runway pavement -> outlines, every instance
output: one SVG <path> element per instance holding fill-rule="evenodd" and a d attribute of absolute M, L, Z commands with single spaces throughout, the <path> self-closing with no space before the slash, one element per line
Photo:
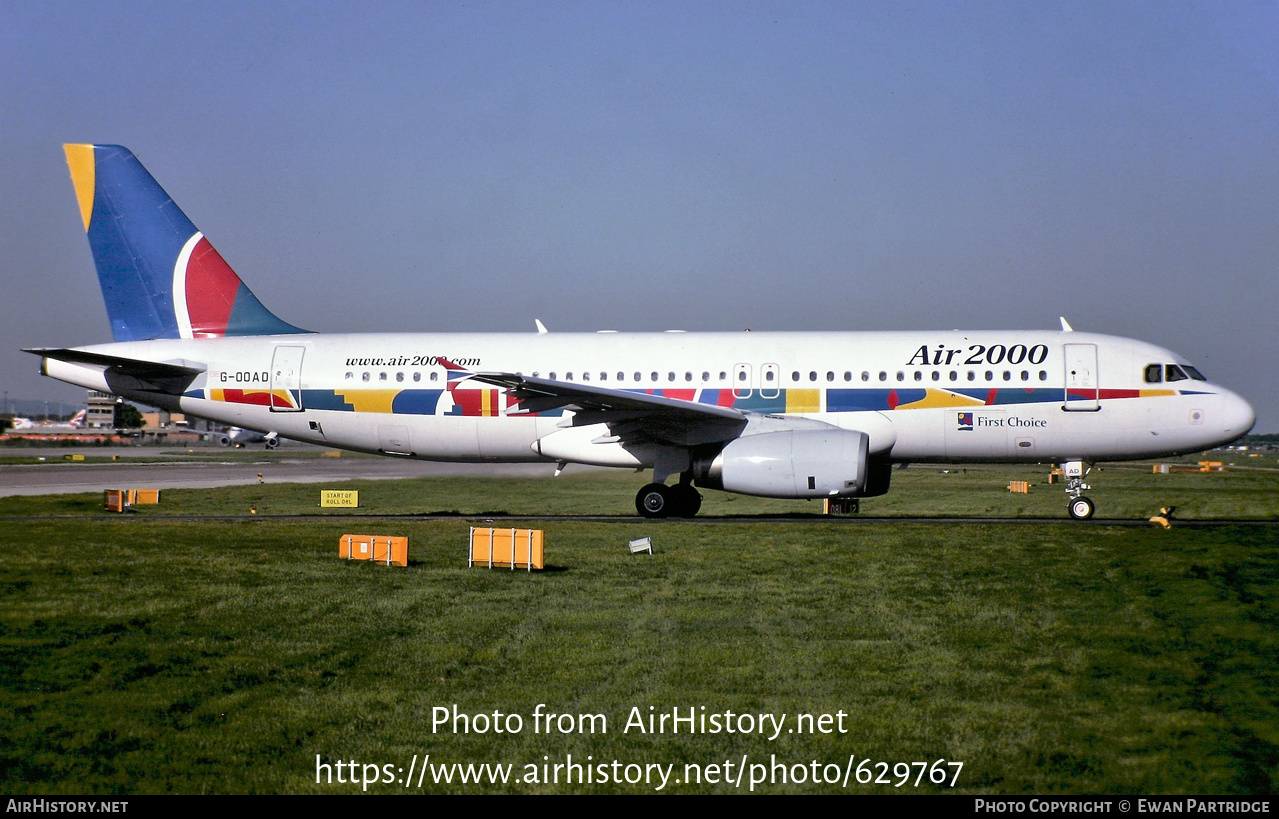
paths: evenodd
<path fill-rule="evenodd" d="M 359 458 L 275 457 L 258 461 L 220 461 L 206 449 L 197 461 L 185 461 L 180 453 L 168 455 L 172 451 L 149 448 L 125 448 L 72 450 L 63 448 L 2 450 L 0 455 L 50 458 L 48 463 L 22 464 L 0 464 L 0 496 L 36 495 L 99 492 L 108 488 L 136 487 L 157 488 L 205 488 L 258 483 L 260 472 L 265 483 L 316 483 L 362 479 L 390 479 L 441 476 L 551 476 L 555 464 L 455 464 L 391 458 Z M 116 462 L 65 462 L 62 456 L 78 452 L 94 457 L 117 455 L 122 459 Z M 162 462 L 136 463 L 129 460 L 141 457 L 173 457 Z"/>

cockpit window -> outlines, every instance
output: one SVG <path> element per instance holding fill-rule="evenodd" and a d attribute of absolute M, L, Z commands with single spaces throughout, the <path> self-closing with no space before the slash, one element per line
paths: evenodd
<path fill-rule="evenodd" d="M 1207 380 L 1196 368 L 1190 365 L 1182 365 L 1182 367 L 1189 375 L 1194 380 L 1203 381 Z"/>
<path fill-rule="evenodd" d="M 1182 370 L 1180 366 L 1173 364 L 1167 364 L 1165 367 L 1165 381 L 1172 382 L 1189 379 L 1186 373 Z"/>
<path fill-rule="evenodd" d="M 1162 380 L 1162 365 L 1158 364 L 1151 364 L 1146 367 L 1144 373 L 1144 379 L 1146 383 L 1160 383 Z"/>

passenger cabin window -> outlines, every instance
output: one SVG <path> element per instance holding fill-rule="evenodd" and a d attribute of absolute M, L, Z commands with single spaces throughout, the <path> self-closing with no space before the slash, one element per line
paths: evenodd
<path fill-rule="evenodd" d="M 421 371 L 413 373 L 413 382 L 421 382 Z"/>
<path fill-rule="evenodd" d="M 800 381 L 800 374 L 797 370 L 792 373 L 792 382 L 796 382 Z"/>
<path fill-rule="evenodd" d="M 1144 379 L 1146 383 L 1160 383 L 1162 379 L 1162 365 L 1158 364 L 1151 364 L 1146 366 L 1144 373 Z"/>
<path fill-rule="evenodd" d="M 767 370 L 765 373 L 765 380 L 770 383 L 774 381 L 775 373 L 771 370 Z"/>
<path fill-rule="evenodd" d="M 349 380 L 353 379 L 354 375 L 354 373 L 349 371 L 345 373 L 345 380 Z"/>

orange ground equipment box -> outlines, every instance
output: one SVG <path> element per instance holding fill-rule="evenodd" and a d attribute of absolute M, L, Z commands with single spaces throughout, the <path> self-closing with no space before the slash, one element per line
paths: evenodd
<path fill-rule="evenodd" d="M 109 489 L 105 491 L 105 505 L 107 510 L 115 512 L 124 512 L 128 507 L 128 490 L 115 490 Z"/>
<path fill-rule="evenodd" d="M 408 537 L 346 534 L 342 536 L 339 546 L 339 557 L 352 560 L 368 560 L 379 563 L 404 567 L 408 566 Z"/>
<path fill-rule="evenodd" d="M 490 568 L 501 568 L 539 570 L 544 569 L 543 530 L 479 528 L 471 527 L 468 554 L 468 566 L 486 566 Z"/>
<path fill-rule="evenodd" d="M 136 505 L 158 504 L 160 500 L 160 490 L 140 489 L 129 489 L 117 490 L 107 489 L 105 493 L 105 503 L 108 511 L 123 512 Z"/>

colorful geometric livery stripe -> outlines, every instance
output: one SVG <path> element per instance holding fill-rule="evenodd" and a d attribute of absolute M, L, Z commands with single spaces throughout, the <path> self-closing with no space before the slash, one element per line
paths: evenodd
<path fill-rule="evenodd" d="M 66 145 L 65 150 L 115 341 L 298 333 L 306 332 L 278 319 L 261 304 L 130 151 L 118 145 Z"/>
<path fill-rule="evenodd" d="M 499 394 L 504 392 L 495 388 L 486 388 L 482 389 L 449 389 L 455 407 L 446 414 L 473 417 L 494 417 L 502 415 L 502 400 Z M 509 408 L 518 405 L 516 399 L 509 395 L 505 395 L 505 407 Z"/>
<path fill-rule="evenodd" d="M 733 390 L 640 389 L 632 392 L 738 409 L 749 412 L 776 414 L 903 411 L 921 409 L 1040 404 L 1061 404 L 1064 394 L 1062 387 L 953 390 L 926 388 L 878 389 L 801 389 L 779 390 L 776 396 L 765 397 L 758 391 L 735 397 Z M 498 388 L 468 389 L 455 382 L 444 389 L 378 389 L 302 390 L 302 406 L 314 410 L 419 415 L 445 415 L 471 417 L 495 417 L 505 415 L 531 417 L 534 413 L 521 413 L 515 399 Z M 208 390 L 210 399 L 268 406 L 268 395 L 274 395 L 277 407 L 293 406 L 294 397 L 287 391 Z M 1100 398 L 1105 400 L 1178 395 L 1180 391 L 1167 389 L 1101 389 Z M 561 415 L 564 410 L 552 409 L 535 414 L 552 417 Z M 198 390 L 188 396 L 204 397 Z"/>
<path fill-rule="evenodd" d="M 230 403 L 272 407 L 287 409 L 297 409 L 296 399 L 287 391 L 224 389 L 214 389 L 209 391 L 211 400 Z"/>

